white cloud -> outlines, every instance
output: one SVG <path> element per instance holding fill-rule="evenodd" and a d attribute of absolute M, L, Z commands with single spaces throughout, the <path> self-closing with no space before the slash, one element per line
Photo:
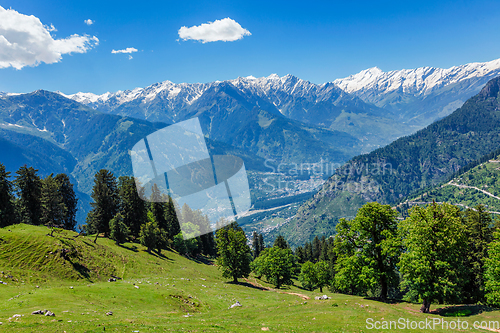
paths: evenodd
<path fill-rule="evenodd" d="M 81 36 L 76 34 L 70 36 L 64 39 L 54 39 L 50 33 L 52 31 L 57 31 L 53 25 L 48 26 L 44 26 L 38 18 L 32 15 L 28 16 L 11 9 L 7 10 L 0 6 L 0 68 L 13 67 L 17 69 L 21 69 L 26 66 L 36 66 L 43 62 L 49 64 L 56 63 L 61 60 L 63 54 L 80 53 L 84 53 L 99 43 L 98 37 L 85 35 Z"/>
<path fill-rule="evenodd" d="M 138 51 L 137 49 L 132 47 L 128 47 L 128 48 L 120 50 L 114 50 L 114 49 L 110 52 L 114 54 L 121 53 L 126 53 L 128 54 L 133 53 Z"/>
<path fill-rule="evenodd" d="M 90 26 L 90 25 L 95 24 L 93 23 L 95 22 L 90 19 L 86 19 L 88 20 L 84 20 L 84 23 Z"/>
<path fill-rule="evenodd" d="M 252 34 L 249 31 L 241 27 L 241 25 L 235 21 L 229 18 L 224 18 L 224 19 L 202 24 L 198 26 L 188 27 L 190 28 L 184 26 L 179 29 L 178 33 L 180 38 L 184 40 L 188 40 L 190 39 L 202 41 L 204 43 L 218 41 L 233 41 L 241 39 L 245 36 Z"/>

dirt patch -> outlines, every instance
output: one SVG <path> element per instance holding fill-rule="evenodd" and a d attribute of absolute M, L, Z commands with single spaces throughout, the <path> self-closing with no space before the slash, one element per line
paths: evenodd
<path fill-rule="evenodd" d="M 263 286 L 256 281 L 254 280 L 252 281 L 246 278 L 244 280 L 248 283 L 259 289 L 267 291 L 271 291 L 280 293 L 285 294 L 293 295 L 301 297 L 303 300 L 307 300 L 311 298 L 310 297 L 306 295 L 298 293 L 288 292 L 280 290 L 267 287 Z"/>

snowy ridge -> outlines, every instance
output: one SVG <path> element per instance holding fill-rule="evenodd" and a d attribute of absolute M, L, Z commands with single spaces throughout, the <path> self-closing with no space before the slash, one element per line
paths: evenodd
<path fill-rule="evenodd" d="M 489 62 L 477 63 L 470 63 L 445 69 L 430 67 L 423 67 L 415 69 L 407 69 L 396 71 L 384 72 L 376 67 L 367 69 L 343 79 L 338 79 L 332 82 L 348 93 L 360 93 L 368 91 L 373 91 L 377 93 L 387 93 L 393 91 L 400 91 L 404 93 L 416 95 L 426 95 L 445 86 L 476 77 L 482 77 L 494 72 L 500 72 L 500 58 Z"/>
<path fill-rule="evenodd" d="M 177 84 L 168 81 L 154 84 L 145 88 L 136 88 L 132 90 L 120 91 L 113 93 L 108 92 L 100 95 L 89 93 L 79 92 L 75 94 L 68 95 L 61 93 L 60 94 L 83 104 L 88 105 L 95 108 L 104 105 L 111 105 L 116 106 L 136 100 L 140 100 L 144 103 L 147 103 L 160 96 L 168 100 L 172 100 L 180 98 L 185 103 L 190 104 L 200 96 L 211 84 L 189 84 L 185 83 Z"/>
<path fill-rule="evenodd" d="M 385 72 L 376 67 L 367 69 L 349 77 L 318 85 L 298 78 L 289 74 L 281 77 L 276 74 L 258 78 L 249 76 L 226 81 L 217 81 L 209 83 L 182 83 L 178 84 L 168 81 L 154 84 L 147 87 L 99 95 L 81 92 L 70 95 L 61 94 L 66 97 L 87 105 L 93 108 L 108 109 L 115 109 L 123 104 L 136 101 L 147 107 L 157 99 L 163 100 L 164 106 L 172 110 L 187 107 L 197 100 L 205 92 L 212 87 L 229 83 L 248 96 L 256 96 L 268 100 L 278 108 L 280 112 L 300 99 L 315 103 L 327 100 L 335 104 L 354 98 L 351 94 L 359 97 L 366 102 L 373 103 L 378 101 L 371 99 L 395 91 L 400 93 L 423 97 L 449 85 L 469 79 L 487 77 L 500 73 L 500 59 L 488 62 L 466 64 L 445 69 L 430 67 L 425 67 Z"/>

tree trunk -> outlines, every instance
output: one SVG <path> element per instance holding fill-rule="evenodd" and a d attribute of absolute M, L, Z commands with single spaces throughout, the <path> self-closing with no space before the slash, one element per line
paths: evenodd
<path fill-rule="evenodd" d="M 322 286 L 320 286 L 320 293 L 322 293 Z"/>
<path fill-rule="evenodd" d="M 233 281 L 234 283 L 238 283 L 237 277 L 235 276 L 233 276 Z"/>
<path fill-rule="evenodd" d="M 420 312 L 425 313 L 429 313 L 430 305 L 431 305 L 430 301 L 429 301 L 426 299 L 424 299 L 422 305 L 420 309 Z"/>
<path fill-rule="evenodd" d="M 94 243 L 96 243 L 99 232 L 98 233 L 97 231 L 96 236 L 94 240 Z"/>
<path fill-rule="evenodd" d="M 387 300 L 388 292 L 388 286 L 387 281 L 384 275 L 381 280 L 381 289 L 380 300 L 385 301 Z"/>

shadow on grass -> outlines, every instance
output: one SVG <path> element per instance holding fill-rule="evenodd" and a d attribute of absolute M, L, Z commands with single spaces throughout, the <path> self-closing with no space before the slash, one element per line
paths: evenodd
<path fill-rule="evenodd" d="M 213 265 L 213 262 L 209 260 L 209 259 L 205 257 L 200 255 L 196 255 L 195 257 L 188 256 L 184 256 L 188 259 L 195 262 L 195 263 L 209 265 Z"/>
<path fill-rule="evenodd" d="M 90 271 L 88 268 L 81 264 L 76 262 L 76 263 L 73 262 L 69 260 L 75 270 L 85 278 L 88 279 L 90 279 Z"/>
<path fill-rule="evenodd" d="M 485 312 L 490 312 L 498 310 L 498 309 L 482 305 L 453 305 L 445 307 L 436 309 L 430 312 L 431 314 L 435 314 L 446 317 L 466 317 L 479 314 Z"/>
<path fill-rule="evenodd" d="M 364 297 L 364 299 L 389 304 L 408 303 L 412 303 L 401 299 L 398 299 L 388 298 L 384 300 L 378 297 Z"/>
<path fill-rule="evenodd" d="M 242 286 L 251 288 L 260 290 L 262 291 L 267 290 L 269 290 L 265 288 L 260 286 L 254 285 L 250 283 L 246 282 L 240 282 L 229 281 L 231 282 L 227 282 L 227 284 L 237 285 L 241 285 Z"/>
<path fill-rule="evenodd" d="M 138 251 L 139 253 L 138 247 L 135 245 L 126 246 L 122 244 L 118 245 L 123 248 L 137 253 Z"/>

